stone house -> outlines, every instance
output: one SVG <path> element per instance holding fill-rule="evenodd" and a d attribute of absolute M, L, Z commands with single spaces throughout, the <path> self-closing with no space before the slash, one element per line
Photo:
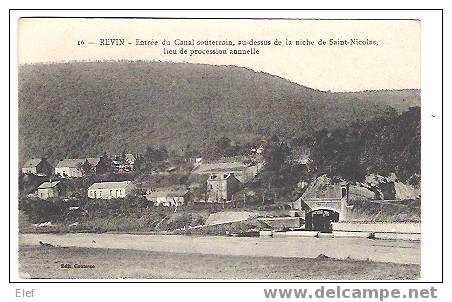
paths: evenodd
<path fill-rule="evenodd" d="M 237 179 L 242 183 L 247 183 L 253 179 L 263 168 L 263 162 L 245 162 L 242 160 L 237 160 L 233 161 L 223 161 L 225 162 L 217 161 L 219 162 L 202 163 L 196 168 L 193 171 L 194 174 L 202 175 L 223 174 L 228 174 L 233 173 L 236 179 Z"/>
<path fill-rule="evenodd" d="M 209 177 L 207 181 L 207 202 L 224 202 L 232 200 L 232 195 L 236 192 L 240 190 L 241 186 L 241 182 L 235 177 L 234 173 L 212 173 Z"/>

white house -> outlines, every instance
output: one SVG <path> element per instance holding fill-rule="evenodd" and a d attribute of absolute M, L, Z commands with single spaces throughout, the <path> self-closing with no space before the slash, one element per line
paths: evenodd
<path fill-rule="evenodd" d="M 86 160 L 87 159 L 63 159 L 58 162 L 58 163 L 55 168 L 55 174 L 59 174 L 63 177 L 83 177 L 83 168 L 82 168 Z"/>
<path fill-rule="evenodd" d="M 164 188 L 156 191 L 152 191 L 148 192 L 146 198 L 150 201 L 156 206 L 164 206 L 168 207 L 175 206 L 181 206 L 189 204 L 192 200 L 192 196 L 189 190 L 185 189 Z"/>
<path fill-rule="evenodd" d="M 103 182 L 93 183 L 88 189 L 88 198 L 97 199 L 105 199 L 120 198 L 124 198 L 131 193 L 135 186 L 131 181 L 123 181 L 119 182 Z"/>
<path fill-rule="evenodd" d="M 38 198 L 43 199 L 45 199 L 57 197 L 61 195 L 61 188 L 60 181 L 48 181 L 50 182 L 45 182 L 40 185 L 37 189 L 37 194 Z"/>

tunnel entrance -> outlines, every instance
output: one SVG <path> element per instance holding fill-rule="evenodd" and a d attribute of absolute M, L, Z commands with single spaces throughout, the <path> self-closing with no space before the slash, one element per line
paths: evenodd
<path fill-rule="evenodd" d="M 333 210 L 323 209 L 319 209 L 306 213 L 305 220 L 305 230 L 312 230 L 319 231 L 324 233 L 328 233 L 332 232 L 332 222 L 339 222 L 339 213 Z"/>

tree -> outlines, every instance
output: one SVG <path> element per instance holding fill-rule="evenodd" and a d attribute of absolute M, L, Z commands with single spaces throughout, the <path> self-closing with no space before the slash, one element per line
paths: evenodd
<path fill-rule="evenodd" d="M 18 183 L 19 191 L 22 191 L 24 188 L 24 178 L 25 174 L 20 170 L 19 169 L 18 178 Z"/>
<path fill-rule="evenodd" d="M 91 164 L 89 163 L 87 159 L 86 159 L 84 163 L 82 164 L 81 168 L 84 174 L 86 175 L 91 173 L 92 172 L 92 168 L 93 168 Z"/>
<path fill-rule="evenodd" d="M 135 161 L 134 164 L 134 169 L 139 171 L 145 169 L 146 167 L 146 163 L 143 157 L 144 156 L 138 156 Z"/>
<path fill-rule="evenodd" d="M 143 161 L 145 162 L 145 166 L 149 168 L 153 167 L 157 164 L 162 162 L 168 159 L 168 152 L 165 146 L 163 146 L 156 148 L 156 149 L 150 146 L 148 146 L 145 153 L 143 157 Z"/>
<path fill-rule="evenodd" d="M 318 172 L 340 177 L 353 181 L 362 181 L 367 174 L 375 173 L 386 176 L 394 172 L 403 181 L 408 180 L 415 175 L 420 175 L 420 137 L 420 107 L 414 107 L 400 115 L 392 115 L 366 122 L 355 123 L 347 128 L 340 128 L 332 130 L 322 130 L 315 133 L 311 153 L 312 160 Z"/>
<path fill-rule="evenodd" d="M 263 156 L 266 162 L 267 169 L 274 171 L 279 171 L 283 166 L 287 157 L 290 153 L 290 150 L 288 146 L 285 142 L 280 142 L 273 140 L 266 147 L 263 152 Z"/>
<path fill-rule="evenodd" d="M 225 149 L 226 149 L 231 146 L 231 140 L 227 137 L 224 136 L 217 140 L 215 144 L 217 149 L 220 153 L 223 153 Z"/>

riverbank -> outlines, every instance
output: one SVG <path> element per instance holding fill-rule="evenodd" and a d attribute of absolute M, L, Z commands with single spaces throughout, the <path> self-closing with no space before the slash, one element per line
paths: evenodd
<path fill-rule="evenodd" d="M 255 205 L 244 208 L 231 208 L 223 209 L 221 204 L 200 204 L 181 207 L 177 209 L 164 207 L 155 207 L 146 200 L 80 200 L 64 202 L 58 202 L 46 200 L 35 200 L 25 199 L 20 201 L 19 220 L 19 233 L 53 233 L 57 234 L 74 233 L 103 233 L 107 232 L 168 234 L 166 233 L 205 235 L 224 235 L 228 233 L 243 232 L 253 229 L 266 229 L 270 227 L 257 218 L 266 218 L 287 217 L 289 213 L 288 209 L 282 204 L 259 206 Z M 354 207 L 353 217 L 358 221 L 373 221 L 372 217 L 378 216 L 387 222 L 419 222 L 420 219 L 411 220 L 412 216 L 408 215 L 416 205 L 420 207 L 419 203 L 398 206 L 368 202 L 359 206 Z M 299 227 L 298 226 L 280 224 L 272 227 L 280 230 L 286 227 Z M 355 215 L 359 209 L 366 209 L 365 214 Z M 401 218 L 402 213 L 408 214 Z M 201 224 L 208 226 L 200 228 Z"/>
<path fill-rule="evenodd" d="M 31 278 L 74 279 L 115 279 L 122 278 L 145 279 L 272 279 L 299 280 L 307 279 L 330 280 L 383 280 L 416 279 L 420 278 L 420 265 L 387 263 L 346 259 L 342 260 L 321 257 L 312 259 L 306 258 L 280 257 L 261 257 L 182 253 L 173 253 L 123 249 L 88 248 L 74 247 L 47 247 L 24 245 L 19 248 L 19 262 L 21 266 L 21 271 L 29 274 Z"/>
<path fill-rule="evenodd" d="M 182 208 L 175 213 L 173 209 L 165 208 L 157 208 L 153 207 L 141 209 L 134 208 L 125 210 L 121 208 L 112 210 L 107 202 L 94 211 L 79 208 L 74 210 L 59 210 L 62 214 L 52 218 L 49 214 L 43 218 L 39 218 L 49 211 L 41 205 L 31 204 L 40 208 L 38 217 L 30 217 L 23 211 L 19 211 L 19 232 L 24 234 L 29 233 L 51 233 L 55 234 L 78 233 L 104 233 L 108 232 L 123 233 L 168 234 L 224 235 L 228 233 L 246 231 L 252 228 L 266 227 L 257 221 L 255 217 L 276 217 L 287 215 L 287 211 L 279 210 L 262 210 L 244 211 L 240 208 L 226 211 L 215 211 L 211 209 L 194 209 Z M 209 218 L 212 213 L 218 214 L 230 214 L 222 220 L 216 221 Z M 63 207 L 63 205 L 48 203 L 52 207 Z M 208 228 L 196 228 L 205 224 L 213 226 Z M 117 206 L 125 206 L 122 204 L 113 204 Z"/>

